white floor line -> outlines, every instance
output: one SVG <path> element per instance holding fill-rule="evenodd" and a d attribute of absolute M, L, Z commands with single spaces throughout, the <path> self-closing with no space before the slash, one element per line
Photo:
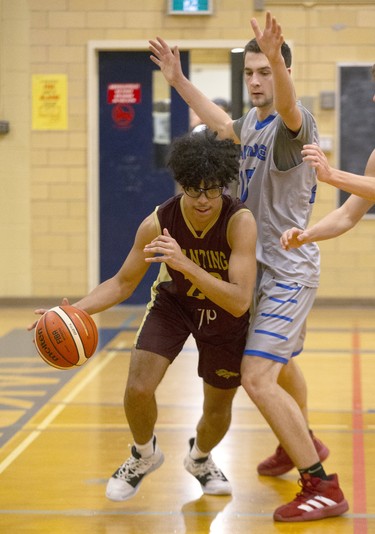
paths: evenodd
<path fill-rule="evenodd" d="M 22 441 L 0 464 L 0 474 L 12 464 L 12 462 L 16 460 L 39 436 L 52 422 L 62 411 L 94 377 L 118 354 L 114 351 L 112 352 L 108 352 L 103 360 L 94 366 L 92 370 L 76 385 L 70 393 L 66 395 L 62 401 L 53 409 L 37 427 L 37 430 L 35 430 Z"/>

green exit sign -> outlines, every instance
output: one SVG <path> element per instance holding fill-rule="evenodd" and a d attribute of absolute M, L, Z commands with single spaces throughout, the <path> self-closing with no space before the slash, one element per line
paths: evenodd
<path fill-rule="evenodd" d="M 169 0 L 169 14 L 178 15 L 208 15 L 213 13 L 212 4 L 213 0 Z"/>

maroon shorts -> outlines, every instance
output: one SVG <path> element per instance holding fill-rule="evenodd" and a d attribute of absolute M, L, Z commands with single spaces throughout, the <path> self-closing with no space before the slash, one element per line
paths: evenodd
<path fill-rule="evenodd" d="M 249 322 L 249 314 L 236 318 L 219 308 L 190 308 L 182 306 L 177 297 L 172 296 L 165 292 L 157 293 L 157 295 L 150 308 L 146 312 L 141 326 L 137 334 L 135 345 L 137 349 L 155 353 L 167 358 L 171 362 L 178 356 L 191 333 L 195 339 L 199 355 L 198 374 L 207 384 L 220 389 L 228 389 L 238 387 L 240 383 L 240 367 L 244 349 Z"/>

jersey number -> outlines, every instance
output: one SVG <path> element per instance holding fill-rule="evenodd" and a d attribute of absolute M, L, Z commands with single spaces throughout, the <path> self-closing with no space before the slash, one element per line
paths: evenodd
<path fill-rule="evenodd" d="M 192 284 L 187 292 L 187 296 L 196 298 L 200 300 L 204 300 L 206 298 L 204 294 L 193 284 Z M 220 274 L 216 272 L 210 272 L 209 274 L 216 278 L 220 280 L 222 280 L 222 278 Z"/>
<path fill-rule="evenodd" d="M 248 194 L 248 186 L 251 179 L 254 173 L 255 169 L 255 167 L 251 168 L 253 169 L 246 169 L 245 171 L 246 177 L 244 180 L 244 173 L 242 170 L 240 173 L 240 188 L 241 186 L 240 195 L 240 199 L 243 203 L 247 200 Z"/>

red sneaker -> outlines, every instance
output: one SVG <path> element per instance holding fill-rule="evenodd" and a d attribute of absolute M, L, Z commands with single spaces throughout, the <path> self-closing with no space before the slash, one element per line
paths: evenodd
<path fill-rule="evenodd" d="M 338 484 L 338 478 L 336 474 L 329 475 L 328 480 L 325 480 L 305 474 L 299 481 L 302 491 L 298 493 L 293 501 L 276 509 L 273 516 L 275 521 L 290 522 L 298 522 L 316 520 L 337 516 L 346 512 L 349 508 L 348 504 L 344 497 L 343 493 Z"/>
<path fill-rule="evenodd" d="M 278 445 L 274 454 L 266 459 L 257 466 L 258 475 L 269 476 L 277 476 L 285 474 L 293 468 L 294 464 L 281 445 Z M 329 449 L 324 445 L 322 441 L 315 437 L 312 431 L 309 431 L 320 460 L 322 462 L 329 456 Z"/>

